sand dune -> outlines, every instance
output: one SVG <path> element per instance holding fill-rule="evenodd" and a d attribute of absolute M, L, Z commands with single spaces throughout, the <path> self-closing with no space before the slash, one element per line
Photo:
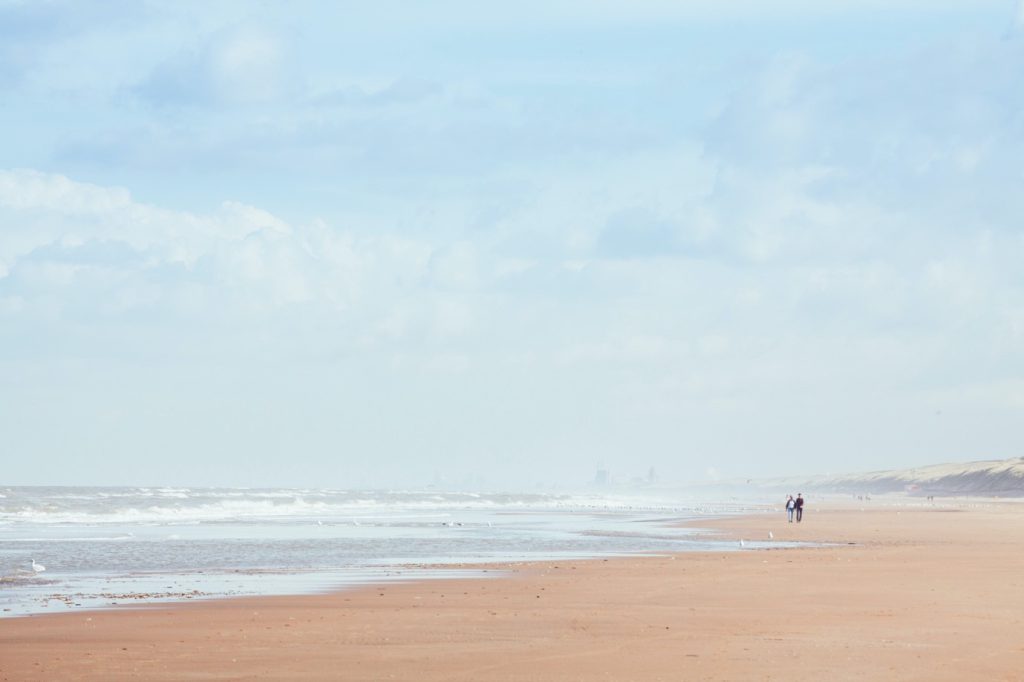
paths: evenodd
<path fill-rule="evenodd" d="M 748 487 L 776 491 L 814 490 L 819 493 L 829 492 L 859 494 L 877 494 L 903 492 L 913 495 L 957 496 L 970 495 L 1000 497 L 1024 497 L 1024 457 L 1011 459 L 939 464 L 909 469 L 755 480 L 749 483 Z"/>

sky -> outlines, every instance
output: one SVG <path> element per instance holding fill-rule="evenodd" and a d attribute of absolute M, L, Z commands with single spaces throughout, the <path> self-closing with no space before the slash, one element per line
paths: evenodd
<path fill-rule="evenodd" d="M 655 472 L 662 483 L 849 472 L 1024 455 L 1024 5 L 1005 0 L 668 1 L 418 2 L 208 2 L 0 0 L 0 481 L 8 484 L 522 488 L 587 485 L 600 467 L 621 481 Z"/>

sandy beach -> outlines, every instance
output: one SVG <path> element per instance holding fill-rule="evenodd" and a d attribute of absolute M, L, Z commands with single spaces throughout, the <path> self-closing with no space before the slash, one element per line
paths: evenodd
<path fill-rule="evenodd" d="M 314 596 L 266 597 L 62 614 L 0 620 L 0 680 L 11 680 L 646 680 L 1024 680 L 1024 504 L 963 501 L 913 507 L 877 504 L 810 506 L 802 524 L 788 524 L 783 513 L 732 518 L 701 524 L 736 538 L 831 542 L 827 547 L 688 554 L 506 566 L 500 579 L 427 581 Z"/>

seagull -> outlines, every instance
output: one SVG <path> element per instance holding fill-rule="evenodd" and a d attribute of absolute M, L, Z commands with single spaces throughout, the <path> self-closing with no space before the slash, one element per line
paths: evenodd
<path fill-rule="evenodd" d="M 773 532 L 769 531 L 768 535 L 769 539 L 774 539 L 774 537 Z"/>
<path fill-rule="evenodd" d="M 46 570 L 45 566 L 36 562 L 34 558 L 31 561 L 31 566 L 34 572 L 38 573 L 42 572 Z"/>

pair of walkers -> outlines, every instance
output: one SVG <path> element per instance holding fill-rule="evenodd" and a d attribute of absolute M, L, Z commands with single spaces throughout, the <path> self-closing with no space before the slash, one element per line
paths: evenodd
<path fill-rule="evenodd" d="M 788 520 L 791 524 L 794 519 L 794 514 L 798 523 L 802 521 L 804 500 L 801 493 L 798 494 L 795 500 L 791 495 L 787 496 L 786 507 Z"/>

